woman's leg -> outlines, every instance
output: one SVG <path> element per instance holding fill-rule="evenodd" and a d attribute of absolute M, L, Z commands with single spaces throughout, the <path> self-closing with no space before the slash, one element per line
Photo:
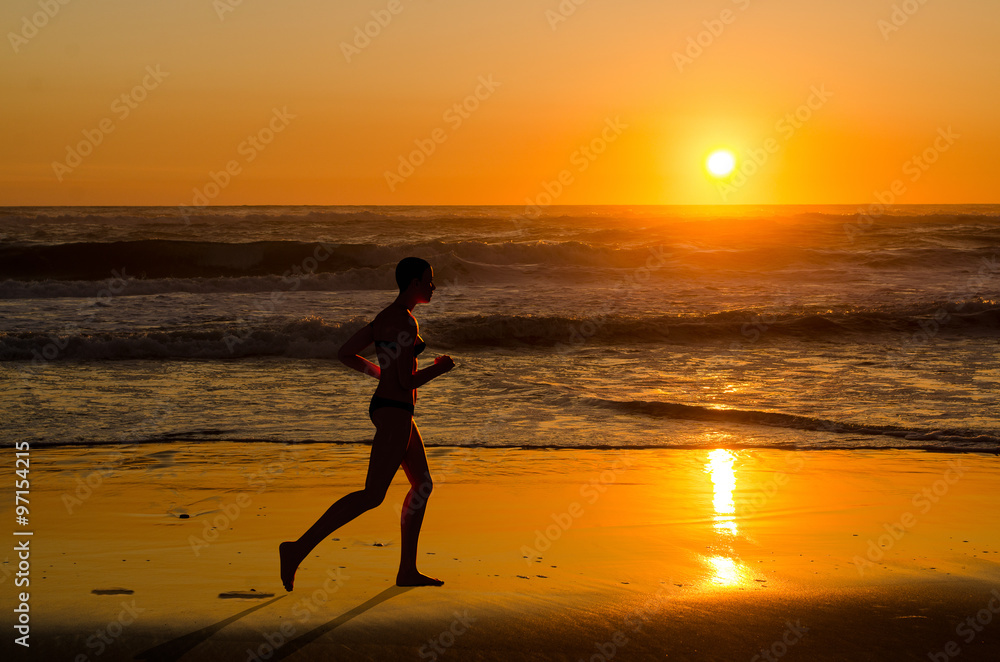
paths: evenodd
<path fill-rule="evenodd" d="M 286 590 L 292 591 L 295 572 L 299 564 L 317 545 L 334 531 L 363 513 L 381 504 L 408 447 L 412 418 L 408 411 L 391 407 L 382 407 L 374 411 L 374 419 L 377 429 L 372 443 L 365 488 L 347 495 L 335 502 L 297 541 L 280 543 L 279 548 L 281 579 Z"/>
<path fill-rule="evenodd" d="M 443 581 L 422 574 L 417 570 L 416 561 L 418 539 L 428 498 L 433 488 L 433 484 L 427 463 L 425 450 L 418 427 L 414 421 L 411 429 L 408 446 L 402 461 L 402 465 L 411 487 L 404 501 L 401 517 L 401 548 L 400 565 L 397 577 L 397 585 L 408 586 L 441 585 Z"/>

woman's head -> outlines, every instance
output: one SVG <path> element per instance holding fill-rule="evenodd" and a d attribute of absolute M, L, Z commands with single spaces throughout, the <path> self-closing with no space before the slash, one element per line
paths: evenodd
<path fill-rule="evenodd" d="M 415 280 L 421 283 L 425 281 L 425 272 L 431 269 L 430 263 L 418 257 L 406 257 L 399 262 L 395 270 L 395 279 L 401 293 L 405 291 L 411 284 Z M 426 274 L 426 280 L 430 280 L 431 274 Z"/>

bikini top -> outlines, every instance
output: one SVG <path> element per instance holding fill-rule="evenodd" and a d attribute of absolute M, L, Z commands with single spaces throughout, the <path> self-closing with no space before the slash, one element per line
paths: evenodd
<path fill-rule="evenodd" d="M 374 340 L 375 347 L 385 347 L 395 352 L 397 347 L 397 343 L 393 341 L 378 340 Z M 426 347 L 426 343 L 417 335 L 414 347 L 414 356 L 419 355 Z M 370 322 L 368 326 L 374 330 L 373 323 Z"/>

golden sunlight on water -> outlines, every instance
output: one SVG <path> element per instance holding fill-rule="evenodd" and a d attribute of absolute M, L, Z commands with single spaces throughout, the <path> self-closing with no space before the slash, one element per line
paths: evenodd
<path fill-rule="evenodd" d="M 743 576 L 742 568 L 734 559 L 723 556 L 715 556 L 707 558 L 707 560 L 714 574 L 711 578 L 712 583 L 722 586 L 734 586 L 742 582 Z"/>
<path fill-rule="evenodd" d="M 713 505 L 714 509 L 713 526 L 725 543 L 731 543 L 737 534 L 736 510 L 733 495 L 736 485 L 735 455 L 731 451 L 723 449 L 715 449 L 709 453 L 705 471 L 711 478 L 714 492 Z M 709 583 L 721 587 L 733 587 L 748 582 L 748 569 L 734 557 L 717 554 L 706 558 L 710 572 Z"/>
<path fill-rule="evenodd" d="M 723 449 L 717 449 L 709 452 L 709 460 L 705 470 L 710 474 L 714 489 L 715 526 L 716 530 L 727 531 L 734 535 L 738 532 L 735 520 L 735 506 L 733 495 L 736 483 L 735 464 L 735 457 L 731 451 Z"/>

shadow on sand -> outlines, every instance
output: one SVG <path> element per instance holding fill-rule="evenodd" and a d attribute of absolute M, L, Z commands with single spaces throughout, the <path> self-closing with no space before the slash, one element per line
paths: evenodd
<path fill-rule="evenodd" d="M 172 662 L 179 659 L 189 651 L 212 636 L 224 627 L 258 610 L 286 597 L 288 595 L 277 597 L 266 602 L 252 607 L 223 620 L 136 654 L 133 659 L 154 662 Z M 391 586 L 364 603 L 280 646 L 269 660 L 281 660 L 293 654 L 327 633 L 389 599 L 409 591 L 412 587 Z"/>
<path fill-rule="evenodd" d="M 193 648 L 209 638 L 224 627 L 250 614 L 255 611 L 270 605 L 287 596 L 280 596 L 260 604 L 256 605 L 223 620 L 136 654 L 133 659 L 138 660 L 148 660 L 152 662 L 171 662 L 177 660 Z"/>
<path fill-rule="evenodd" d="M 322 636 L 381 603 L 391 598 L 403 594 L 414 587 L 407 587 L 391 586 L 360 605 L 288 642 L 275 652 L 272 660 L 281 660 L 293 654 Z"/>

